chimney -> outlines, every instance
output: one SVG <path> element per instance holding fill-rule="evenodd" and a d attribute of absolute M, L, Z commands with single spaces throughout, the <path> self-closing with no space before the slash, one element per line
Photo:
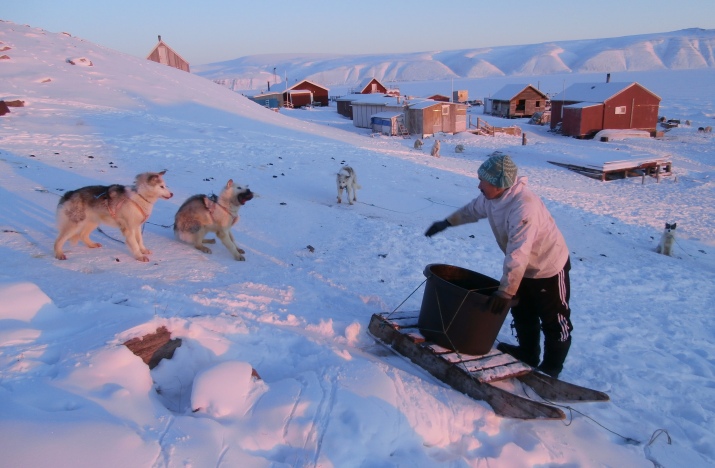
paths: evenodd
<path fill-rule="evenodd" d="M 158 41 L 161 42 L 161 35 L 158 35 Z"/>
<path fill-rule="evenodd" d="M 606 79 L 606 83 L 610 83 L 610 79 L 611 75 L 610 73 L 607 73 Z"/>

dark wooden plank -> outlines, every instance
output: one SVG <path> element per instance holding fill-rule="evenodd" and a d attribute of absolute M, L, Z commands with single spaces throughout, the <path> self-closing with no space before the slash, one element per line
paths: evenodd
<path fill-rule="evenodd" d="M 416 344 L 405 335 L 396 330 L 389 322 L 376 313 L 371 319 L 368 330 L 376 339 L 390 346 L 399 353 L 418 365 L 443 382 L 455 389 L 475 399 L 486 401 L 498 416 L 522 419 L 565 419 L 565 414 L 559 409 L 547 404 L 530 400 L 513 394 L 494 386 L 480 382 L 462 368 L 453 364 L 432 352 L 430 346 Z"/>
<path fill-rule="evenodd" d="M 534 372 L 517 377 L 518 379 L 533 389 L 541 397 L 548 400 L 567 402 L 606 401 L 610 401 L 610 397 L 606 393 L 566 382 L 556 379 L 544 374 Z"/>

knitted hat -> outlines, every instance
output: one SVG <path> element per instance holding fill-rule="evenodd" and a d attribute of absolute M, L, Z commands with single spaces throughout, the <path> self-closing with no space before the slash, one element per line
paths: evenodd
<path fill-rule="evenodd" d="M 479 178 L 493 185 L 498 188 L 509 188 L 515 183 L 517 174 L 517 167 L 508 155 L 499 152 L 495 152 L 479 167 L 478 172 Z"/>

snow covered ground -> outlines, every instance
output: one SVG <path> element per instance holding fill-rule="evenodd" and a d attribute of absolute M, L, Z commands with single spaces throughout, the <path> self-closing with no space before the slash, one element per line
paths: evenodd
<path fill-rule="evenodd" d="M 619 75 L 618 81 L 636 80 L 663 98 L 661 114 L 692 123 L 669 131 L 662 140 L 636 138 L 604 142 L 565 138 L 524 122 L 487 118 L 494 125 L 519 123 L 527 134 L 528 144 L 509 136 L 442 135 L 441 159 L 413 149 L 414 139 L 375 137 L 338 115 L 333 108 L 271 112 L 208 80 L 63 35 L 0 21 L 0 47 L 9 58 L 0 63 L 0 99 L 26 101 L 0 119 L 0 448 L 5 466 L 298 466 L 462 466 L 705 467 L 715 464 L 715 183 L 715 136 L 696 132 L 715 118 L 715 69 Z M 572 252 L 573 343 L 562 379 L 609 393 L 611 402 L 574 404 L 566 422 L 499 419 L 488 405 L 460 394 L 375 342 L 365 331 L 372 313 L 394 311 L 422 282 L 425 265 L 445 262 L 498 278 L 503 258 L 485 222 L 451 229 L 430 239 L 423 236 L 425 229 L 477 195 L 476 168 L 494 149 L 509 153 L 558 221 Z M 131 183 L 138 172 L 164 170 L 174 198 L 157 203 L 143 233 L 152 261 L 137 263 L 111 227 L 92 235 L 103 247 L 66 246 L 67 261 L 54 259 L 55 207 L 62 192 L 91 184 Z M 171 228 L 177 207 L 191 194 L 218 192 L 230 177 L 260 195 L 242 208 L 234 233 L 248 260 L 237 263 L 219 243 L 210 256 L 174 240 Z M 659 182 L 637 178 L 602 183 L 546 162 L 585 164 L 644 157 L 672 157 L 675 174 Z M 184 341 L 173 357 L 151 370 L 122 343 L 162 327 Z M 361 186 L 356 205 L 336 204 L 335 174 L 343 162 L 356 168 Z M 674 258 L 653 251 L 666 221 L 679 224 Z M 450 82 L 415 82 L 402 85 L 404 94 L 428 95 Z M 564 79 L 601 80 L 599 75 L 538 77 L 560 88 Z M 422 294 L 419 288 L 401 308 L 418 310 Z M 498 338 L 512 342 L 507 319 Z M 251 379 L 251 367 L 263 378 Z"/>

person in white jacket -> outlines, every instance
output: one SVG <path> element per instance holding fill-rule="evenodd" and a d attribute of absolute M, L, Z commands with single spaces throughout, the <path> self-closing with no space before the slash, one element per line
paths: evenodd
<path fill-rule="evenodd" d="M 570 265 L 569 252 L 564 238 L 542 200 L 527 187 L 527 177 L 517 177 L 517 167 L 508 155 L 496 152 L 478 168 L 480 195 L 442 221 L 434 222 L 424 235 L 430 237 L 449 227 L 487 219 L 499 246 L 505 255 L 502 277 L 497 291 L 490 296 L 488 307 L 493 313 L 501 313 L 514 297 L 519 301 L 512 309 L 513 325 L 519 345 L 498 343 L 497 348 L 553 377 L 559 376 L 571 344 L 570 297 Z M 544 334 L 544 355 L 540 365 L 540 327 Z"/>

